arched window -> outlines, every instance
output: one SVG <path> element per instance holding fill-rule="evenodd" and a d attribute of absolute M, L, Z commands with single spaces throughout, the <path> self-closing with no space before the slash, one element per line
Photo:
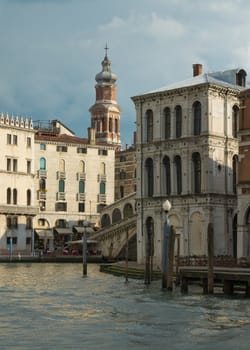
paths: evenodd
<path fill-rule="evenodd" d="M 117 222 L 121 221 L 121 213 L 120 209 L 117 208 L 116 207 L 112 213 L 112 222 L 113 224 Z"/>
<path fill-rule="evenodd" d="M 153 111 L 151 110 L 147 110 L 146 115 L 146 141 L 148 142 L 152 142 L 153 140 Z"/>
<path fill-rule="evenodd" d="M 59 168 L 60 172 L 65 172 L 65 161 L 62 159 L 60 159 L 59 164 Z"/>
<path fill-rule="evenodd" d="M 108 214 L 104 214 L 101 218 L 101 226 L 102 228 L 110 225 L 110 218 Z"/>
<path fill-rule="evenodd" d="M 32 217 L 27 217 L 26 220 L 26 229 L 32 229 Z"/>
<path fill-rule="evenodd" d="M 238 164 L 238 159 L 237 155 L 234 155 L 233 158 L 233 162 L 232 166 L 233 170 L 233 177 L 232 181 L 233 191 L 234 194 L 237 194 L 237 180 Z"/>
<path fill-rule="evenodd" d="M 105 194 L 106 188 L 106 186 L 104 182 L 100 182 L 100 194 Z"/>
<path fill-rule="evenodd" d="M 238 122 L 239 114 L 239 110 L 238 106 L 234 105 L 236 106 L 233 106 L 232 113 L 232 133 L 234 138 L 237 138 L 238 130 Z"/>
<path fill-rule="evenodd" d="M 13 189 L 13 204 L 17 204 L 17 189 Z"/>
<path fill-rule="evenodd" d="M 167 106 L 164 110 L 164 137 L 165 139 L 169 139 L 171 135 L 171 114 L 169 106 L 168 108 Z"/>
<path fill-rule="evenodd" d="M 64 193 L 65 191 L 65 182 L 62 178 L 61 180 L 60 178 L 58 188 L 58 192 L 60 192 Z"/>
<path fill-rule="evenodd" d="M 85 191 L 85 182 L 81 180 L 80 182 L 79 180 L 79 193 L 84 193 Z"/>
<path fill-rule="evenodd" d="M 125 218 L 129 218 L 127 217 L 133 216 L 133 208 L 131 204 L 130 203 L 126 203 L 123 210 L 123 217 Z"/>
<path fill-rule="evenodd" d="M 181 157 L 179 156 L 175 156 L 174 160 L 176 176 L 176 190 L 177 194 L 181 194 L 182 192 L 182 172 Z"/>
<path fill-rule="evenodd" d="M 79 164 L 79 172 L 81 173 L 85 173 L 85 162 L 81 160 Z"/>
<path fill-rule="evenodd" d="M 118 120 L 116 119 L 114 120 L 115 124 L 115 128 L 114 132 L 117 133 L 118 133 Z"/>
<path fill-rule="evenodd" d="M 113 130 L 113 122 L 112 118 L 109 118 L 109 132 L 112 132 Z"/>
<path fill-rule="evenodd" d="M 201 103 L 199 101 L 195 101 L 193 105 L 193 132 L 195 136 L 198 135 L 200 135 L 201 131 Z"/>
<path fill-rule="evenodd" d="M 27 191 L 27 206 L 30 206 L 31 204 L 31 191 L 29 188 Z"/>
<path fill-rule="evenodd" d="M 40 170 L 46 170 L 46 159 L 43 157 L 41 157 L 40 160 Z"/>
<path fill-rule="evenodd" d="M 46 180 L 42 178 L 42 179 L 39 180 L 39 190 L 43 191 L 44 190 L 46 189 Z"/>
<path fill-rule="evenodd" d="M 7 188 L 7 204 L 11 204 L 11 188 Z"/>
<path fill-rule="evenodd" d="M 147 186 L 146 190 L 148 198 L 153 196 L 154 187 L 153 186 L 153 160 L 150 158 L 149 157 L 146 161 L 145 166 L 146 164 L 146 182 Z"/>
<path fill-rule="evenodd" d="M 200 154 L 197 152 L 196 152 L 192 154 L 193 170 L 193 174 L 194 174 L 193 178 L 194 184 L 194 193 L 201 193 L 201 161 Z"/>
<path fill-rule="evenodd" d="M 176 138 L 178 138 L 182 136 L 182 109 L 180 105 L 177 105 L 175 108 L 175 112 L 176 128 Z"/>
<path fill-rule="evenodd" d="M 164 189 L 164 193 L 168 195 L 171 193 L 171 174 L 170 165 L 170 161 L 169 157 L 165 156 L 163 159 L 163 179 Z"/>

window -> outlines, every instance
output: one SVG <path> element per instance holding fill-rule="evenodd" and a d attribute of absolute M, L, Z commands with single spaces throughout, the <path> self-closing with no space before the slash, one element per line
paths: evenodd
<path fill-rule="evenodd" d="M 235 105 L 232 110 L 232 133 L 234 138 L 237 138 L 238 130 L 238 122 L 239 114 L 239 110 L 238 106 Z"/>
<path fill-rule="evenodd" d="M 98 149 L 98 155 L 103 155 L 107 156 L 108 154 L 108 150 L 104 149 Z"/>
<path fill-rule="evenodd" d="M 124 155 L 120 156 L 119 161 L 121 162 L 125 162 L 126 161 L 126 157 L 127 156 Z"/>
<path fill-rule="evenodd" d="M 146 193 L 148 197 L 152 197 L 153 195 L 154 188 L 153 183 L 153 160 L 150 158 L 149 157 L 146 161 L 145 165 L 146 167 L 146 184 L 147 188 L 146 189 Z"/>
<path fill-rule="evenodd" d="M 85 162 L 84 161 L 80 161 L 79 166 L 79 172 L 81 173 L 85 173 Z"/>
<path fill-rule="evenodd" d="M 39 190 L 42 192 L 46 190 L 46 180 L 42 178 L 42 179 L 39 180 Z"/>
<path fill-rule="evenodd" d="M 171 193 L 171 180 L 170 165 L 170 161 L 169 157 L 165 156 L 163 160 L 163 172 L 164 170 L 163 177 L 163 182 L 165 186 L 164 187 L 164 193 L 168 195 Z"/>
<path fill-rule="evenodd" d="M 120 186 L 120 198 L 123 198 L 124 196 L 124 186 Z"/>
<path fill-rule="evenodd" d="M 17 159 L 13 159 L 13 172 L 17 172 Z"/>
<path fill-rule="evenodd" d="M 27 147 L 31 147 L 31 137 L 27 137 Z"/>
<path fill-rule="evenodd" d="M 80 182 L 79 180 L 79 193 L 84 193 L 85 191 L 85 182 L 81 180 Z"/>
<path fill-rule="evenodd" d="M 12 240 L 12 244 L 15 244 L 16 246 L 17 242 L 17 237 L 7 237 L 7 242 L 6 240 L 8 246 L 9 245 L 10 245 L 11 238 Z"/>
<path fill-rule="evenodd" d="M 147 110 L 146 115 L 146 141 L 148 142 L 152 142 L 153 140 L 153 111 L 151 110 Z"/>
<path fill-rule="evenodd" d="M 63 146 L 59 145 L 61 146 L 58 145 L 56 149 L 58 153 L 59 152 L 67 152 L 68 150 L 67 146 Z"/>
<path fill-rule="evenodd" d="M 11 171 L 11 159 L 9 158 L 7 158 L 7 171 Z"/>
<path fill-rule="evenodd" d="M 99 188 L 100 192 L 98 193 L 102 194 L 105 194 L 106 188 L 106 186 L 104 182 L 100 182 L 100 187 Z"/>
<path fill-rule="evenodd" d="M 11 188 L 7 188 L 7 204 L 11 204 Z"/>
<path fill-rule="evenodd" d="M 17 145 L 18 141 L 17 143 L 17 135 L 13 135 L 13 144 L 16 145 Z"/>
<path fill-rule="evenodd" d="M 26 229 L 32 229 L 32 218 L 31 217 L 27 217 L 26 220 Z"/>
<path fill-rule="evenodd" d="M 17 229 L 18 225 L 18 220 L 17 216 L 9 216 L 6 218 L 6 222 L 7 228 L 12 229 Z"/>
<path fill-rule="evenodd" d="M 41 226 L 41 227 L 46 225 L 46 220 L 42 218 L 38 220 L 38 225 Z"/>
<path fill-rule="evenodd" d="M 119 178 L 122 179 L 126 179 L 126 172 L 123 170 L 122 170 L 119 175 Z"/>
<path fill-rule="evenodd" d="M 195 136 L 198 135 L 200 135 L 201 131 L 201 103 L 199 101 L 195 101 L 193 105 L 193 132 Z"/>
<path fill-rule="evenodd" d="M 169 139 L 171 134 L 171 115 L 170 108 L 166 107 L 164 110 L 164 137 L 165 139 Z"/>
<path fill-rule="evenodd" d="M 11 134 L 7 134 L 7 144 L 11 144 L 12 136 Z"/>
<path fill-rule="evenodd" d="M 31 172 L 31 161 L 29 160 L 27 160 L 27 173 L 30 174 Z"/>
<path fill-rule="evenodd" d="M 67 226 L 67 221 L 63 219 L 58 219 L 56 222 L 55 226 L 58 228 L 66 228 Z"/>
<path fill-rule="evenodd" d="M 236 194 L 237 194 L 237 176 L 238 168 L 237 170 L 238 166 L 238 158 L 236 154 L 233 158 L 233 193 Z"/>
<path fill-rule="evenodd" d="M 31 237 L 26 237 L 26 245 L 31 245 Z"/>
<path fill-rule="evenodd" d="M 100 174 L 105 175 L 106 171 L 106 166 L 104 162 L 103 161 L 100 165 Z"/>
<path fill-rule="evenodd" d="M 17 189 L 13 189 L 13 204 L 15 204 L 16 206 L 17 202 Z"/>
<path fill-rule="evenodd" d="M 85 153 L 86 155 L 87 151 L 87 148 L 86 147 L 82 148 L 84 147 L 78 147 L 77 149 L 77 153 Z"/>
<path fill-rule="evenodd" d="M 64 194 L 65 190 L 65 181 L 61 179 L 59 181 L 58 192 L 63 192 Z"/>
<path fill-rule="evenodd" d="M 78 205 L 78 211 L 81 212 L 85 212 L 85 202 L 79 202 Z"/>
<path fill-rule="evenodd" d="M 182 109 L 180 105 L 179 105 L 175 107 L 175 111 L 176 127 L 176 138 L 178 138 L 182 136 Z"/>
<path fill-rule="evenodd" d="M 45 211 L 46 209 L 46 202 L 44 201 L 39 201 L 39 205 L 40 211 Z"/>
<path fill-rule="evenodd" d="M 31 204 L 31 191 L 29 188 L 27 191 L 27 206 L 30 206 Z"/>
<path fill-rule="evenodd" d="M 113 130 L 113 125 L 112 118 L 109 118 L 109 132 L 112 132 Z"/>
<path fill-rule="evenodd" d="M 114 120 L 115 124 L 115 128 L 114 132 L 117 133 L 118 133 L 119 129 L 118 131 L 118 120 L 116 119 Z"/>
<path fill-rule="evenodd" d="M 40 145 L 40 150 L 46 150 L 46 144 L 42 143 Z"/>
<path fill-rule="evenodd" d="M 43 157 L 41 157 L 40 160 L 40 170 L 46 170 L 46 159 Z"/>
<path fill-rule="evenodd" d="M 193 153 L 192 157 L 193 165 L 194 183 L 194 193 L 201 193 L 201 161 L 200 154 L 196 152 L 197 153 Z"/>
<path fill-rule="evenodd" d="M 67 211 L 67 203 L 65 202 L 57 202 L 55 205 L 55 211 Z"/>
<path fill-rule="evenodd" d="M 174 161 L 176 174 L 176 190 L 177 194 L 181 194 L 182 190 L 182 174 L 181 157 L 179 156 L 175 156 Z"/>
<path fill-rule="evenodd" d="M 60 172 L 65 172 L 65 160 L 64 159 L 60 159 L 59 164 L 59 168 Z"/>

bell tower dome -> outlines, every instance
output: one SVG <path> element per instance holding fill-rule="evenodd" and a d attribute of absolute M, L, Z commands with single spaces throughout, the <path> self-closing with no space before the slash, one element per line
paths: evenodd
<path fill-rule="evenodd" d="M 96 99 L 95 103 L 89 110 L 91 114 L 91 128 L 95 129 L 95 134 L 96 142 L 111 144 L 117 146 L 117 150 L 121 148 L 120 131 L 120 116 L 121 110 L 116 100 L 116 82 L 117 78 L 115 74 L 111 71 L 111 63 L 108 57 L 107 52 L 108 48 L 106 44 L 105 51 L 105 56 L 102 62 L 102 71 L 95 76 L 96 83 L 95 87 L 96 93 Z"/>

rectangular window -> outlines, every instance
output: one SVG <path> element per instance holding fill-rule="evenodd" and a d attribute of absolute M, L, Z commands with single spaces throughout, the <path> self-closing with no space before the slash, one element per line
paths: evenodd
<path fill-rule="evenodd" d="M 27 147 L 31 147 L 31 137 L 27 137 Z"/>
<path fill-rule="evenodd" d="M 85 212 L 85 202 L 81 202 L 77 204 L 79 205 L 78 210 L 80 212 Z"/>
<path fill-rule="evenodd" d="M 27 162 L 27 173 L 30 174 L 31 172 L 31 162 L 29 159 Z"/>
<path fill-rule="evenodd" d="M 65 202 L 57 202 L 55 205 L 55 211 L 67 211 L 67 203 Z"/>
<path fill-rule="evenodd" d="M 13 172 L 17 172 L 17 159 L 13 159 Z"/>
<path fill-rule="evenodd" d="M 17 237 L 7 237 L 7 245 L 11 244 L 10 243 L 10 239 L 12 238 L 12 244 L 15 244 L 16 246 L 17 242 Z"/>
<path fill-rule="evenodd" d="M 56 150 L 57 148 L 57 152 L 67 152 L 67 146 L 57 146 Z"/>
<path fill-rule="evenodd" d="M 7 144 L 11 144 L 11 141 L 12 137 L 11 139 L 11 134 L 7 134 Z"/>
<path fill-rule="evenodd" d="M 26 237 L 26 245 L 30 245 L 31 243 L 31 237 Z"/>
<path fill-rule="evenodd" d="M 17 145 L 18 141 L 17 143 L 17 135 L 13 135 L 13 144 L 16 145 Z"/>
<path fill-rule="evenodd" d="M 10 216 L 6 218 L 6 222 L 7 228 L 12 229 L 17 229 L 18 225 L 18 218 L 15 216 Z"/>
<path fill-rule="evenodd" d="M 11 159 L 9 158 L 7 158 L 7 171 L 11 171 Z"/>
<path fill-rule="evenodd" d="M 82 153 L 86 154 L 87 152 L 87 148 L 78 147 L 77 149 L 77 153 Z"/>
<path fill-rule="evenodd" d="M 108 155 L 108 150 L 104 149 L 99 149 L 98 151 L 98 155 L 106 155 L 104 156 Z"/>
<path fill-rule="evenodd" d="M 44 219 L 39 219 L 38 222 L 39 226 L 45 226 L 46 222 L 46 220 Z"/>
<path fill-rule="evenodd" d="M 40 150 L 46 150 L 46 144 L 42 144 L 44 143 L 40 144 Z"/>

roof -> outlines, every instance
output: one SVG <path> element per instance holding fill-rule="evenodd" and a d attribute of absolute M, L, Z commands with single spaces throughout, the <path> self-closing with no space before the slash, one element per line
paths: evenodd
<path fill-rule="evenodd" d="M 192 77 L 188 79 L 168 85 L 155 90 L 144 93 L 140 96 L 162 92 L 169 91 L 182 88 L 186 88 L 198 85 L 208 84 L 209 83 L 229 88 L 235 89 L 241 91 L 247 88 L 236 84 L 236 75 L 241 69 L 231 69 L 233 70 L 221 71 L 223 72 L 206 73 Z"/>
<path fill-rule="evenodd" d="M 53 233 L 54 232 L 50 229 L 42 229 L 44 230 L 35 229 L 35 233 L 39 236 L 40 239 L 48 238 L 46 239 L 52 239 L 54 238 Z"/>

